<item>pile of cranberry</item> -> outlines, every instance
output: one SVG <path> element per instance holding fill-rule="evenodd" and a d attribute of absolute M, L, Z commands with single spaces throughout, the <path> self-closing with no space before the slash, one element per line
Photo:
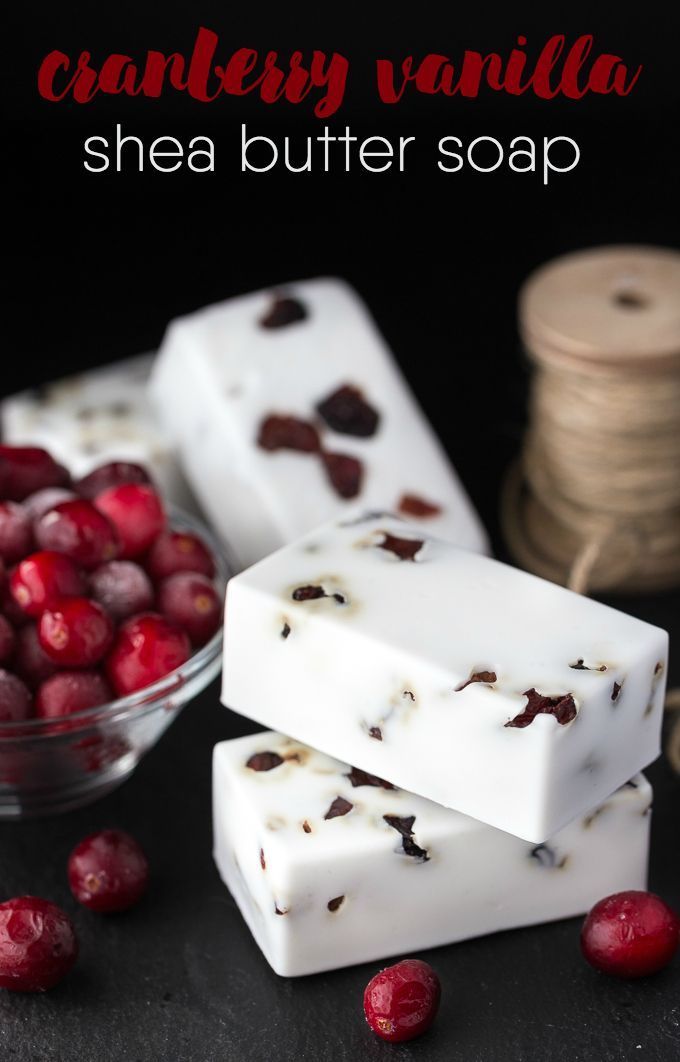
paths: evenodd
<path fill-rule="evenodd" d="M 216 633 L 221 623 L 221 597 L 214 583 L 215 561 L 205 544 L 195 535 L 169 528 L 163 502 L 143 466 L 124 462 L 109 463 L 76 480 L 42 448 L 0 446 L 0 723 L 23 722 L 30 718 L 54 719 L 95 707 L 150 685 L 181 665 Z"/>

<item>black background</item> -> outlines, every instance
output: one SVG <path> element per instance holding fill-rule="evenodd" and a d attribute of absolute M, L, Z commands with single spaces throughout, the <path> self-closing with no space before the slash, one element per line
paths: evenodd
<path fill-rule="evenodd" d="M 15 6 L 3 15 L 6 30 L 1 72 L 5 147 L 5 328 L 0 389 L 5 392 L 157 346 L 171 316 L 255 287 L 323 273 L 346 276 L 367 299 L 503 555 L 497 517 L 500 482 L 521 438 L 528 376 L 517 340 L 515 305 L 518 288 L 530 269 L 553 255 L 591 244 L 637 241 L 678 246 L 678 7 L 667 3 L 578 5 L 292 4 L 119 3 Z M 617 984 L 594 976 L 578 957 L 576 923 L 523 931 L 445 949 L 431 956 L 445 981 L 445 1008 L 435 1030 L 422 1041 L 396 1051 L 373 1041 L 360 1020 L 359 995 L 374 966 L 293 982 L 278 981 L 261 960 L 211 867 L 208 760 L 213 741 L 249 727 L 218 707 L 214 689 L 190 707 L 126 786 L 101 804 L 51 823 L 17 824 L 0 828 L 0 886 L 4 895 L 39 891 L 70 906 L 62 873 L 65 855 L 82 833 L 110 822 L 131 828 L 145 842 L 152 858 L 156 884 L 146 903 L 125 918 L 104 921 L 77 912 L 84 953 L 78 973 L 48 997 L 0 999 L 2 1056 L 20 1060 L 140 1060 L 428 1058 L 518 1062 L 549 1057 L 587 1062 L 675 1060 L 680 1046 L 679 968 L 642 984 Z M 49 51 L 143 54 L 148 48 L 188 53 L 201 23 L 220 33 L 222 58 L 239 48 L 340 51 L 352 62 L 345 105 L 329 124 L 357 135 L 416 136 L 418 145 L 405 174 L 385 173 L 240 174 L 240 124 L 272 138 L 314 136 L 322 131 L 308 104 L 265 106 L 253 97 L 221 99 L 207 106 L 171 93 L 157 101 L 101 97 L 87 106 L 40 101 L 34 83 L 39 61 Z M 465 47 L 507 54 L 521 32 L 535 56 L 548 35 L 594 33 L 597 46 L 645 69 L 631 97 L 549 102 L 484 93 L 478 101 L 410 96 L 393 109 L 379 103 L 374 87 L 373 60 L 436 51 L 458 61 Z M 543 186 L 540 175 L 439 173 L 435 145 L 443 135 L 511 137 L 569 135 L 578 141 L 583 155 L 578 169 Z M 215 174 L 85 173 L 82 146 L 87 135 L 113 136 L 116 124 L 149 142 L 157 136 L 211 136 L 218 147 Z M 651 773 L 657 788 L 651 885 L 680 905 L 677 846 L 680 786 L 662 762 Z M 676 621 L 677 596 L 622 602 L 639 616 L 670 626 Z"/>

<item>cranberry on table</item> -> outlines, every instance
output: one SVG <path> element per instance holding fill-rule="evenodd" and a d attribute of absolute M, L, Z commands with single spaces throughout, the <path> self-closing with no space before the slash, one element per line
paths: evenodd
<path fill-rule="evenodd" d="M 78 956 L 78 943 L 73 925 L 67 913 L 51 901 L 31 896 L 23 896 L 0 903 L 0 987 L 13 991 L 30 992 L 46 991 L 61 981 L 72 968 Z"/>
<path fill-rule="evenodd" d="M 10 589 L 13 599 L 26 615 L 36 617 L 63 597 L 82 595 L 86 588 L 84 577 L 76 564 L 68 557 L 61 553 L 51 550 L 44 550 L 30 555 L 19 563 L 10 575 Z"/>
<path fill-rule="evenodd" d="M 117 530 L 122 546 L 120 556 L 124 559 L 132 559 L 143 553 L 149 548 L 165 526 L 165 514 L 160 497 L 152 487 L 146 484 L 124 484 L 107 489 L 95 498 L 96 507 L 108 518 Z"/>
<path fill-rule="evenodd" d="M 118 829 L 107 829 L 89 835 L 76 846 L 69 857 L 68 866 L 69 885 L 76 900 L 91 910 L 103 913 L 127 910 L 139 901 L 147 888 L 149 879 L 149 865 L 143 849 L 130 834 Z"/>
<path fill-rule="evenodd" d="M 105 610 L 96 602 L 84 597 L 72 597 L 63 599 L 43 612 L 38 623 L 38 635 L 41 647 L 52 661 L 62 667 L 73 668 L 90 668 L 101 660 L 110 646 L 113 635 L 113 624 Z"/>
<path fill-rule="evenodd" d="M 113 691 L 104 676 L 98 671 L 60 671 L 44 681 L 37 690 L 35 701 L 35 710 L 37 717 L 45 719 L 55 719 L 105 704 L 114 699 Z"/>
<path fill-rule="evenodd" d="M 25 556 L 32 549 L 33 537 L 32 524 L 29 514 L 23 506 L 15 502 L 9 501 L 0 501 L 0 556 L 6 563 L 11 564 Z"/>
<path fill-rule="evenodd" d="M 15 652 L 13 664 L 15 670 L 31 689 L 34 689 L 56 672 L 57 666 L 47 655 L 39 643 L 37 624 L 28 624 L 17 631 Z"/>
<path fill-rule="evenodd" d="M 64 502 L 74 500 L 77 496 L 72 490 L 62 487 L 49 487 L 37 491 L 26 498 L 22 504 L 29 515 L 31 521 L 36 521 L 47 511 Z"/>
<path fill-rule="evenodd" d="M 135 562 L 126 560 L 115 560 L 100 566 L 90 575 L 90 593 L 105 609 L 114 620 L 119 621 L 151 608 L 154 601 L 154 592 L 152 584 L 146 572 Z"/>
<path fill-rule="evenodd" d="M 204 645 L 215 633 L 222 623 L 222 601 L 213 584 L 206 576 L 191 572 L 180 572 L 162 581 L 158 589 L 158 608 L 165 616 L 185 630 L 195 645 Z"/>
<path fill-rule="evenodd" d="M 11 657 L 14 651 L 16 643 L 16 635 L 12 626 L 5 616 L 0 614 L 0 664 L 7 662 Z"/>
<path fill-rule="evenodd" d="M 93 471 L 77 480 L 74 484 L 74 488 L 79 495 L 88 500 L 93 500 L 104 491 L 112 487 L 128 483 L 150 483 L 151 479 L 146 469 L 142 466 L 133 462 L 113 461 L 97 467 Z"/>
<path fill-rule="evenodd" d="M 55 550 L 67 556 L 85 568 L 92 568 L 117 556 L 120 548 L 117 534 L 109 520 L 90 502 L 81 498 L 61 503 L 48 511 L 35 523 L 34 530 L 37 543 L 43 550 Z"/>
<path fill-rule="evenodd" d="M 126 620 L 118 630 L 113 646 L 106 662 L 107 675 L 116 693 L 121 696 L 137 691 L 155 682 L 186 662 L 190 655 L 190 642 L 186 633 L 163 616 L 153 613 L 146 613 Z"/>
<path fill-rule="evenodd" d="M 581 931 L 581 946 L 584 957 L 596 969 L 604 973 L 625 978 L 635 978 L 658 972 L 671 961 L 680 943 L 680 917 L 661 898 L 650 892 L 631 890 L 611 895 L 598 902 L 587 915 Z"/>
<path fill-rule="evenodd" d="M 20 501 L 39 490 L 50 487 L 68 486 L 70 479 L 68 471 L 54 460 L 46 450 L 35 447 L 18 447 L 0 444 L 0 497 L 16 501 Z"/>
<path fill-rule="evenodd" d="M 159 581 L 179 572 L 195 572 L 211 578 L 215 573 L 215 565 L 212 555 L 200 538 L 189 532 L 168 530 L 161 533 L 151 547 L 146 559 L 146 568 L 153 579 Z"/>
<path fill-rule="evenodd" d="M 421 960 L 406 959 L 381 971 L 371 979 L 364 992 L 364 1013 L 369 1026 L 379 1037 L 390 1042 L 399 1042 L 413 1039 L 427 1030 L 433 1022 L 439 1007 L 441 992 L 440 982 L 436 973 L 429 964 Z"/>
<path fill-rule="evenodd" d="M 0 722 L 23 722 L 31 716 L 32 706 L 31 695 L 27 686 L 17 675 L 4 669 L 0 669 Z"/>

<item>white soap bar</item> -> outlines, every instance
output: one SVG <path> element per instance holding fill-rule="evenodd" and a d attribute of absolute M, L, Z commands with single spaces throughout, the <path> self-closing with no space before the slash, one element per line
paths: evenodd
<path fill-rule="evenodd" d="M 343 764 L 271 731 L 220 743 L 213 752 L 214 855 L 219 870 L 270 965 L 282 976 L 296 976 L 433 947 L 492 932 L 582 914 L 601 898 L 619 890 L 645 888 L 651 799 L 651 786 L 640 774 L 588 815 L 571 823 L 546 844 L 535 846 L 403 790 L 387 789 Z"/>
<path fill-rule="evenodd" d="M 76 477 L 85 475 L 98 465 L 116 460 L 140 463 L 147 467 L 165 497 L 180 507 L 194 509 L 195 505 L 175 457 L 172 444 L 153 414 L 145 392 L 153 356 L 144 355 L 74 375 L 36 389 L 5 398 L 0 409 L 3 441 L 13 445 L 34 445 L 44 447 Z"/>
<path fill-rule="evenodd" d="M 328 278 L 287 285 L 284 298 L 266 291 L 235 298 L 174 321 L 168 329 L 151 376 L 151 397 L 180 453 L 188 480 L 219 533 L 244 565 L 250 564 L 358 502 L 363 507 L 416 512 L 422 525 L 468 549 L 485 552 L 488 542 L 468 497 L 361 300 L 345 283 Z"/>
<path fill-rule="evenodd" d="M 327 525 L 233 578 L 227 588 L 222 700 L 232 709 L 428 798 L 534 842 L 540 842 L 595 805 L 659 754 L 668 637 L 662 630 L 531 575 L 423 535 L 421 529 L 389 517 L 375 516 Z"/>

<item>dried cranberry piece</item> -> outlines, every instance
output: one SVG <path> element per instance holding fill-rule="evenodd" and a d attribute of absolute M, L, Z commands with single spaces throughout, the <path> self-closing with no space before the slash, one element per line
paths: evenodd
<path fill-rule="evenodd" d="M 615 703 L 618 699 L 622 688 L 623 683 L 619 683 L 614 680 L 611 696 L 611 701 Z"/>
<path fill-rule="evenodd" d="M 268 310 L 259 321 L 260 326 L 267 329 L 275 329 L 305 320 L 308 315 L 306 308 L 300 301 L 289 296 L 279 295 L 274 295 L 273 300 Z"/>
<path fill-rule="evenodd" d="M 246 767 L 257 772 L 268 771 L 281 765 L 285 761 L 278 753 L 270 751 L 265 751 L 253 754 L 246 762 Z"/>
<path fill-rule="evenodd" d="M 351 767 L 349 772 L 346 776 L 350 781 L 353 787 L 367 786 L 380 787 L 389 790 L 396 790 L 397 787 L 386 781 L 376 776 L 355 767 Z"/>
<path fill-rule="evenodd" d="M 420 859 L 423 863 L 429 860 L 429 856 L 426 850 L 423 849 L 415 842 L 413 828 L 415 821 L 415 815 L 402 817 L 391 814 L 387 814 L 382 817 L 386 823 L 400 834 L 402 838 L 402 846 L 405 854 L 411 857 Z"/>
<path fill-rule="evenodd" d="M 301 602 L 323 598 L 327 596 L 323 587 L 316 585 L 307 585 L 294 589 L 292 596 L 293 600 Z"/>
<path fill-rule="evenodd" d="M 363 465 L 357 458 L 347 455 L 331 453 L 322 453 L 322 460 L 329 480 L 338 495 L 346 499 L 354 498 L 360 493 L 363 475 Z"/>
<path fill-rule="evenodd" d="M 434 503 L 429 502 L 416 494 L 406 493 L 401 496 L 398 505 L 398 510 L 407 515 L 419 518 L 427 518 L 439 515 L 442 511 L 442 507 Z"/>
<path fill-rule="evenodd" d="M 562 694 L 554 696 L 545 696 L 538 693 L 534 687 L 522 693 L 527 699 L 527 704 L 522 712 L 504 725 L 507 727 L 524 728 L 531 724 L 538 714 L 548 714 L 554 716 L 559 725 L 565 725 L 573 720 L 577 714 L 576 705 L 572 694 Z"/>
<path fill-rule="evenodd" d="M 344 385 L 316 405 L 316 410 L 329 427 L 336 432 L 362 438 L 370 437 L 376 432 L 380 418 L 378 412 L 368 403 L 359 389 L 351 385 Z"/>
<path fill-rule="evenodd" d="M 260 848 L 259 856 L 260 862 L 261 867 L 263 871 L 266 870 L 266 862 L 263 848 Z"/>
<path fill-rule="evenodd" d="M 281 637 L 284 641 L 288 638 L 291 632 L 291 628 L 288 622 L 284 622 L 281 632 Z"/>
<path fill-rule="evenodd" d="M 607 670 L 606 664 L 598 667 L 591 667 L 585 664 L 583 658 L 578 658 L 576 662 L 569 665 L 570 669 L 577 670 L 603 672 Z"/>
<path fill-rule="evenodd" d="M 381 728 L 377 726 L 370 727 L 368 732 L 370 737 L 376 740 L 381 741 L 383 740 L 383 737 Z"/>
<path fill-rule="evenodd" d="M 328 901 L 327 907 L 330 912 L 334 912 L 338 910 L 344 901 L 345 897 L 344 894 L 339 896 L 335 897 Z"/>
<path fill-rule="evenodd" d="M 308 834 L 312 832 L 312 828 L 307 820 L 304 820 L 302 824 L 302 828 L 305 833 Z"/>
<path fill-rule="evenodd" d="M 264 419 L 260 426 L 257 439 L 258 446 L 265 450 L 272 452 L 282 449 L 288 449 L 301 452 L 311 453 L 318 452 L 320 448 L 320 441 L 318 433 L 314 425 L 302 419 L 292 416 L 272 414 Z"/>
<path fill-rule="evenodd" d="M 329 820 L 334 818 L 343 816 L 347 814 L 353 809 L 354 805 L 341 796 L 337 796 L 332 802 L 324 817 L 325 820 Z"/>
<path fill-rule="evenodd" d="M 415 561 L 416 556 L 424 544 L 424 540 L 412 539 L 407 539 L 396 536 L 388 532 L 381 532 L 384 536 L 382 541 L 377 544 L 379 548 L 394 554 L 401 560 L 406 561 Z"/>
<path fill-rule="evenodd" d="M 459 692 L 463 690 L 472 683 L 494 684 L 497 680 L 497 676 L 495 672 L 491 671 L 481 671 L 479 672 L 473 672 L 467 680 L 455 688 L 455 692 Z"/>

